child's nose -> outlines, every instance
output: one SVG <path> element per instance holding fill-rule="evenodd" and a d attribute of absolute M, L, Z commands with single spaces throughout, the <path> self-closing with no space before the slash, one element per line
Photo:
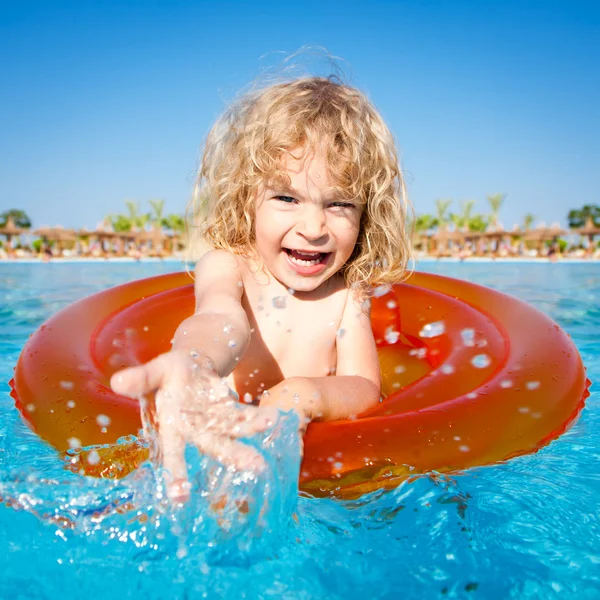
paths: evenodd
<path fill-rule="evenodd" d="M 312 240 L 316 240 L 321 238 L 327 233 L 326 218 L 325 212 L 322 208 L 314 206 L 307 206 L 300 218 L 297 228 L 300 234 L 307 239 Z"/>

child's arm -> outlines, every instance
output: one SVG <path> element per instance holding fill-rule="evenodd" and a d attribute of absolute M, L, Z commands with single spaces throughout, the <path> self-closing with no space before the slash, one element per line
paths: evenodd
<path fill-rule="evenodd" d="M 379 362 L 370 322 L 370 306 L 356 297 L 350 290 L 337 338 L 337 361 L 336 376 L 307 378 L 303 377 L 290 378 L 273 387 L 261 401 L 261 405 L 273 405 L 283 409 L 296 409 L 305 422 L 312 420 L 337 420 L 351 418 L 363 412 L 379 402 L 381 382 Z"/>
<path fill-rule="evenodd" d="M 144 364 L 117 372 L 111 379 L 111 386 L 116 393 L 136 397 L 156 392 L 156 409 L 163 464 L 170 476 L 168 491 L 171 497 L 182 500 L 187 497 L 187 477 L 184 451 L 186 442 L 195 444 L 200 450 L 224 462 L 242 468 L 262 464 L 258 452 L 233 438 L 249 435 L 267 427 L 271 417 L 266 413 L 261 413 L 254 407 L 238 405 L 222 381 L 234 368 L 249 343 L 250 330 L 246 314 L 241 305 L 243 289 L 239 264 L 234 256 L 222 251 L 212 251 L 198 262 L 195 272 L 196 307 L 194 315 L 184 320 L 175 333 L 172 350 Z"/>

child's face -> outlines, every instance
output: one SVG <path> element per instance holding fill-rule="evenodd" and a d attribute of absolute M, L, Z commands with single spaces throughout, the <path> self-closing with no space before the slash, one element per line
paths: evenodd
<path fill-rule="evenodd" d="M 356 202 L 335 196 L 324 157 L 318 152 L 307 157 L 296 158 L 286 154 L 282 160 L 283 171 L 290 177 L 290 186 L 274 183 L 265 184 L 257 193 L 255 223 L 257 249 L 269 272 L 285 286 L 299 292 L 309 292 L 316 289 L 342 268 L 352 254 L 359 234 L 362 209 Z"/>

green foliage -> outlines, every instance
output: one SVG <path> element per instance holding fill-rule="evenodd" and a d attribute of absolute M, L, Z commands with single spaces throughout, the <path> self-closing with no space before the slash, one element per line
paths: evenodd
<path fill-rule="evenodd" d="M 132 220 L 128 216 L 121 214 L 116 215 L 109 215 L 107 218 L 112 227 L 113 231 L 118 232 L 128 232 L 132 230 L 133 226 Z"/>
<path fill-rule="evenodd" d="M 174 232 L 181 233 L 185 231 L 186 222 L 183 216 L 179 214 L 170 214 L 163 218 L 161 222 L 162 226 Z"/>
<path fill-rule="evenodd" d="M 600 206 L 596 205 L 585 205 L 580 209 L 574 209 L 570 210 L 567 216 L 570 228 L 580 228 L 584 226 L 591 217 L 593 223 L 596 227 L 600 227 Z"/>
<path fill-rule="evenodd" d="M 23 211 L 18 209 L 10 209 L 0 214 L 0 227 L 6 227 L 9 217 L 11 218 L 15 226 L 21 228 L 27 229 L 31 228 L 31 221 L 27 214 Z"/>
<path fill-rule="evenodd" d="M 490 219 L 486 216 L 481 214 L 476 214 L 471 217 L 468 223 L 468 227 L 469 231 L 476 232 L 484 232 L 488 227 L 490 223 Z"/>

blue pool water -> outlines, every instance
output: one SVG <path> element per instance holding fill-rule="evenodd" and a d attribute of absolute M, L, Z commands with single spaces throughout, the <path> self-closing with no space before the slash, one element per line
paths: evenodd
<path fill-rule="evenodd" d="M 199 488 L 188 508 L 175 514 L 163 503 L 150 466 L 119 483 L 90 480 L 65 472 L 56 454 L 23 425 L 8 393 L 8 381 L 20 351 L 31 332 L 56 311 L 80 297 L 122 282 L 181 269 L 178 263 L 109 263 L 21 264 L 0 264 L 0 497 L 0 598 L 283 598 L 596 598 L 600 596 L 600 406 L 595 387 L 579 420 L 567 433 L 536 454 L 450 476 L 425 475 L 386 493 L 377 492 L 353 502 L 296 497 L 297 466 L 286 454 L 295 452 L 292 422 L 282 417 L 267 442 L 256 442 L 269 460 L 269 471 L 257 479 L 243 478 L 228 487 L 229 503 L 218 515 L 201 489 L 227 484 L 217 466 L 191 456 Z M 423 270 L 471 280 L 520 297 L 547 313 L 572 335 L 593 381 L 600 381 L 600 264 L 461 263 L 427 262 L 418 266 Z M 250 503 L 247 514 L 235 509 L 244 499 Z"/>

